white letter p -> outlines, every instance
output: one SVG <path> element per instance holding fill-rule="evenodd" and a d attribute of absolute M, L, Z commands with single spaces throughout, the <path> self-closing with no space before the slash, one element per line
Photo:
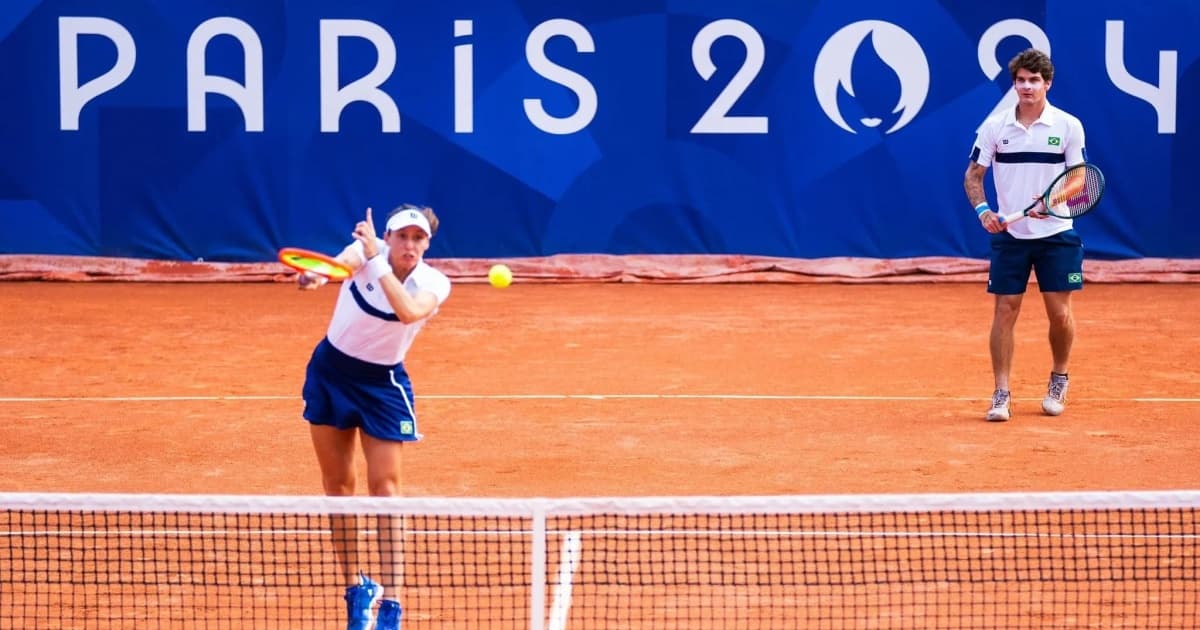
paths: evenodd
<path fill-rule="evenodd" d="M 59 17 L 60 116 L 60 130 L 79 130 L 79 116 L 84 105 L 99 95 L 112 89 L 124 81 L 131 75 L 136 59 L 136 48 L 131 34 L 120 24 L 107 18 L 91 17 Z M 78 85 L 78 37 L 83 34 L 106 36 L 117 47 L 117 58 L 114 67 L 83 85 Z"/>

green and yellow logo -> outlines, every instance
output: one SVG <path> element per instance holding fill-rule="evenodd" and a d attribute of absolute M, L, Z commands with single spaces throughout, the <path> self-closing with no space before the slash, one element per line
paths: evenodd
<path fill-rule="evenodd" d="M 1069 283 L 1079 284 L 1083 282 L 1083 277 L 1082 273 L 1075 272 L 1077 273 L 1069 273 L 1067 279 Z"/>
<path fill-rule="evenodd" d="M 1061 138 L 1056 136 L 1048 137 L 1048 146 L 1061 146 Z"/>
<path fill-rule="evenodd" d="M 401 433 L 405 435 L 409 435 L 413 434 L 414 430 L 414 424 L 410 421 L 402 421 L 400 424 L 400 429 Z"/>

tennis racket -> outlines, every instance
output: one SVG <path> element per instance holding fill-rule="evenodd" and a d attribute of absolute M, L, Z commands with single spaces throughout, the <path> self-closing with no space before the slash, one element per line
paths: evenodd
<path fill-rule="evenodd" d="M 1094 208 L 1100 200 L 1105 190 L 1105 179 L 1100 169 L 1089 163 L 1083 163 L 1074 166 L 1059 174 L 1042 195 L 1021 212 L 1001 216 L 1001 222 L 1008 223 L 1027 217 L 1033 209 L 1040 205 L 1044 207 L 1044 212 L 1048 215 L 1064 219 L 1071 219 L 1081 216 Z"/>
<path fill-rule="evenodd" d="M 330 280 L 343 280 L 349 277 L 352 271 L 349 267 L 333 258 L 324 254 L 300 248 L 287 247 L 280 250 L 278 254 L 279 261 L 285 265 L 299 272 L 309 272 Z"/>

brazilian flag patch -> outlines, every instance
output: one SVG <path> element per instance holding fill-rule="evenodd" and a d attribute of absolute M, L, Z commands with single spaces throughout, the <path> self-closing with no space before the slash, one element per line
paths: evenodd
<path fill-rule="evenodd" d="M 1070 273 L 1067 278 L 1068 282 L 1074 284 L 1079 284 L 1083 282 L 1083 277 L 1082 273 L 1075 272 L 1077 273 Z"/>
<path fill-rule="evenodd" d="M 1048 138 L 1048 146 L 1061 146 L 1061 138 L 1056 136 L 1052 136 Z"/>
<path fill-rule="evenodd" d="M 409 435 L 413 434 L 414 430 L 414 424 L 410 421 L 402 421 L 400 424 L 400 430 L 403 435 Z M 1074 276 L 1079 274 L 1073 274 Z"/>

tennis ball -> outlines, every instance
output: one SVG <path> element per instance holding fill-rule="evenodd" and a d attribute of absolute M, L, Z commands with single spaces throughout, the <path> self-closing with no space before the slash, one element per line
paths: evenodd
<path fill-rule="evenodd" d="M 496 264 L 491 267 L 488 273 L 488 278 L 489 282 L 493 287 L 500 288 L 504 288 L 510 285 L 513 278 L 511 270 L 505 264 Z"/>

